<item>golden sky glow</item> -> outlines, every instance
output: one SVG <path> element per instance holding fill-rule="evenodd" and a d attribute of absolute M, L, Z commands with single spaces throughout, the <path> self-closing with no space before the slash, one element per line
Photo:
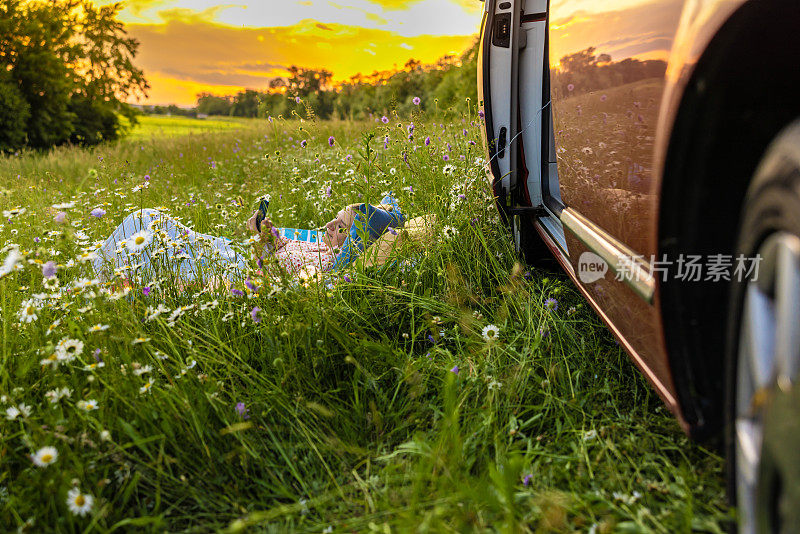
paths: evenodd
<path fill-rule="evenodd" d="M 479 28 L 483 3 L 476 0 L 244 0 L 223 4 L 215 0 L 126 0 L 120 16 L 129 33 L 142 43 L 135 63 L 144 70 L 151 87 L 147 103 L 193 105 L 199 92 L 231 94 L 244 88 L 265 89 L 272 78 L 283 74 L 289 65 L 327 69 L 333 72 L 335 81 L 341 81 L 355 74 L 401 67 L 410 57 L 429 64 L 447 53 L 460 54 L 471 44 Z M 110 4 L 117 0 L 100 0 L 97 4 Z"/>

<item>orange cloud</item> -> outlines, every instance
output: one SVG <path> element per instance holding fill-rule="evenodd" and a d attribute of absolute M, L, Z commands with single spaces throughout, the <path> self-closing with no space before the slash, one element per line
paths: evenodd
<path fill-rule="evenodd" d="M 460 53 L 472 43 L 474 36 L 427 36 L 409 37 L 386 31 L 339 24 L 321 24 L 310 19 L 289 27 L 240 28 L 212 23 L 202 18 L 209 15 L 208 11 L 197 13 L 175 9 L 160 13 L 165 24 L 129 24 L 127 28 L 130 34 L 142 43 L 135 63 L 144 70 L 152 88 L 148 99 L 149 103 L 193 105 L 198 92 L 230 94 L 245 88 L 266 89 L 272 78 L 283 74 L 288 66 L 297 65 L 309 68 L 325 68 L 333 72 L 335 80 L 342 81 L 357 73 L 369 73 L 401 66 L 410 58 L 429 63 L 448 53 Z"/>

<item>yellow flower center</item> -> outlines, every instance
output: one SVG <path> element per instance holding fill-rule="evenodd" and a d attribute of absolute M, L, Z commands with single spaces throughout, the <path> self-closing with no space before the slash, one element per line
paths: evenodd
<path fill-rule="evenodd" d="M 80 507 L 84 506 L 86 501 L 85 498 L 82 494 L 80 494 L 75 498 L 74 503 L 78 506 Z"/>
<path fill-rule="evenodd" d="M 26 313 L 29 315 L 34 315 L 36 310 L 35 309 L 34 307 L 30 306 L 29 305 L 26 309 Z"/>
<path fill-rule="evenodd" d="M 52 454 L 44 454 L 43 456 L 42 454 L 41 461 L 44 463 L 50 463 L 53 459 L 53 458 Z"/>
<path fill-rule="evenodd" d="M 139 236 L 135 239 L 135 243 L 137 246 L 142 244 L 143 242 L 144 244 L 145 239 L 143 236 Z"/>

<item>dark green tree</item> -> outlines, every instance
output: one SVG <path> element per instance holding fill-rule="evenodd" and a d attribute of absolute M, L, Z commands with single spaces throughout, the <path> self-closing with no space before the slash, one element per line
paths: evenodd
<path fill-rule="evenodd" d="M 128 37 L 122 24 L 116 18 L 122 4 L 97 7 L 87 0 L 0 0 L 0 70 L 5 71 L 10 84 L 16 86 L 31 112 L 25 127 L 28 146 L 45 148 L 66 142 L 93 144 L 108 139 L 115 139 L 123 132 L 119 117 L 124 116 L 135 124 L 136 111 L 124 101 L 133 96 L 143 96 L 149 87 L 142 72 L 132 63 L 138 48 L 138 42 Z M 18 139 L 13 146 L 0 147 L 5 150 L 20 147 Z M 6 129 L 6 123 L 0 121 L 0 129 Z"/>

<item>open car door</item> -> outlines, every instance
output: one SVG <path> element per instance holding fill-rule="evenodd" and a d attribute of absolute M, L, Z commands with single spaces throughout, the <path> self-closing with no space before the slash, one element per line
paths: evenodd
<path fill-rule="evenodd" d="M 481 31 L 478 71 L 478 85 L 479 105 L 484 115 L 483 136 L 487 154 L 487 174 L 503 220 L 512 230 L 518 251 L 525 252 L 525 240 L 538 239 L 532 226 L 538 222 L 566 256 L 566 245 L 556 211 L 560 203 L 557 182 L 556 162 L 553 138 L 547 51 L 547 0 L 486 0 Z"/>

